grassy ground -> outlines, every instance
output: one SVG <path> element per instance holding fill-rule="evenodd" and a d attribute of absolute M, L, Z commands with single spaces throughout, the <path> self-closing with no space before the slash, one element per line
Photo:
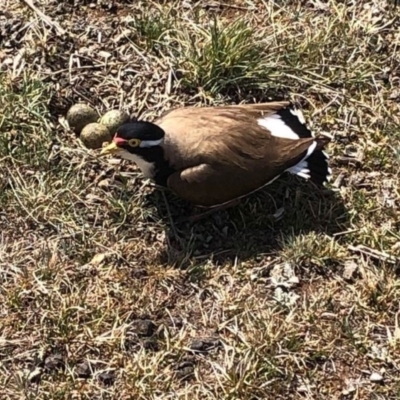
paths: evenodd
<path fill-rule="evenodd" d="M 399 11 L 384 1 L 271 2 L 264 0 L 195 2 L 131 1 L 37 1 L 38 7 L 67 32 L 60 36 L 23 2 L 8 0 L 0 15 L 0 381 L 1 399 L 398 399 L 400 395 L 399 259 L 400 255 L 399 208 L 400 26 Z M 190 210 L 170 193 L 157 192 L 132 165 L 98 157 L 98 152 L 86 150 L 65 126 L 64 117 L 69 106 L 78 100 L 87 101 L 101 112 L 121 106 L 136 117 L 152 119 L 164 111 L 179 106 L 263 101 L 288 98 L 301 106 L 313 131 L 334 136 L 329 148 L 334 174 L 332 185 L 322 192 L 297 179 L 287 176 L 269 188 L 242 201 L 238 207 L 219 213 L 193 226 L 172 222 Z"/>

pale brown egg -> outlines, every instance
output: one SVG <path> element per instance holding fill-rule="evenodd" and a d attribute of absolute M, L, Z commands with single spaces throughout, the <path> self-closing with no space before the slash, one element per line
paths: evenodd
<path fill-rule="evenodd" d="M 94 122 L 89 124 L 84 127 L 81 133 L 80 138 L 82 142 L 87 148 L 94 149 L 98 149 L 102 147 L 103 143 L 111 141 L 111 135 L 107 127 L 99 123 Z"/>
<path fill-rule="evenodd" d="M 104 114 L 100 121 L 100 123 L 107 127 L 111 135 L 114 135 L 119 127 L 123 124 L 129 120 L 129 115 L 123 111 L 117 110 L 111 110 Z"/>
<path fill-rule="evenodd" d="M 75 133 L 80 134 L 83 128 L 90 123 L 97 122 L 99 118 L 98 114 L 93 108 L 86 104 L 82 103 L 79 103 L 72 106 L 69 110 L 66 117 L 69 127 L 75 131 Z"/>

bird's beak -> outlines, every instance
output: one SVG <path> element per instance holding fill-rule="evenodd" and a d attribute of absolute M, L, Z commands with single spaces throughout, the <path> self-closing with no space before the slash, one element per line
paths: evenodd
<path fill-rule="evenodd" d="M 112 142 L 101 149 L 100 155 L 113 154 L 117 153 L 120 149 L 114 141 L 112 141 Z"/>

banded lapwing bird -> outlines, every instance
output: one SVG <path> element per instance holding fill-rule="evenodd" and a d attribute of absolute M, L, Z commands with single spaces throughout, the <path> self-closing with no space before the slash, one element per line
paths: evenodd
<path fill-rule="evenodd" d="M 101 154 L 114 153 L 137 164 L 145 177 L 150 178 L 157 184 L 171 189 L 178 196 L 196 206 L 205 207 L 223 207 L 271 183 L 285 172 L 289 172 L 310 180 L 320 186 L 329 180 L 331 172 L 328 163 L 328 155 L 322 150 L 330 139 L 326 137 L 315 137 L 307 127 L 301 111 L 297 110 L 288 102 L 273 102 L 260 104 L 223 106 L 202 108 L 186 107 L 167 112 L 154 122 L 132 121 L 120 126 L 110 144 L 103 148 Z"/>

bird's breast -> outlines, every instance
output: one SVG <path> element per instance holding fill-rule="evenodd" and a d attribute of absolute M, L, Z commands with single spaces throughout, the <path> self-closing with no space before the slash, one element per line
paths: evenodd
<path fill-rule="evenodd" d="M 125 150 L 120 154 L 123 159 L 133 162 L 139 167 L 142 173 L 146 178 L 150 179 L 154 179 L 155 173 L 155 164 L 154 162 L 150 162 L 146 160 L 140 156 L 136 154 L 133 154 Z"/>

